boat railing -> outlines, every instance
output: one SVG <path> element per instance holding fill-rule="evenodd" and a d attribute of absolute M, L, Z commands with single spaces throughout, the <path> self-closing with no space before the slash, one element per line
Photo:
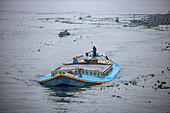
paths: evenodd
<path fill-rule="evenodd" d="M 78 68 L 80 69 L 70 70 L 52 70 L 51 72 L 51 76 L 54 76 L 60 74 L 65 74 L 74 75 L 72 76 L 76 75 L 85 74 L 90 75 L 97 76 L 101 77 L 105 75 L 106 72 L 104 72 L 96 70 L 86 70 L 82 69 Z"/>
<path fill-rule="evenodd" d="M 74 58 L 73 58 L 72 62 L 75 63 L 79 63 L 84 62 L 88 63 L 92 62 L 101 63 L 108 64 L 110 60 L 111 59 L 106 58 L 108 57 L 104 58 L 100 57 L 95 58 L 91 58 L 84 56 L 86 57 L 76 58 L 78 59 Z"/>
<path fill-rule="evenodd" d="M 51 76 L 54 76 L 58 74 L 66 74 L 66 73 L 70 75 L 75 75 L 75 73 L 70 71 L 62 71 L 52 70 L 51 72 Z"/>
<path fill-rule="evenodd" d="M 52 70 L 51 72 L 51 76 L 54 76 L 58 74 L 68 74 L 73 76 L 76 75 L 85 74 L 89 75 L 102 77 L 107 75 L 108 73 L 108 71 L 109 73 L 111 69 L 112 71 L 112 65 L 109 65 L 111 66 L 104 71 L 92 70 L 86 70 L 82 68 L 77 68 L 70 70 Z"/>
<path fill-rule="evenodd" d="M 104 71 L 104 75 L 108 75 L 107 74 L 112 68 L 113 63 L 108 69 Z"/>

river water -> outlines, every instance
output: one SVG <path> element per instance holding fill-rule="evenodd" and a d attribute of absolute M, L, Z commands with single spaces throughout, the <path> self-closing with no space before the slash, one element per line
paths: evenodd
<path fill-rule="evenodd" d="M 60 1 L 61 5 L 57 5 L 52 2 L 48 3 L 44 2 L 40 5 L 37 4 L 40 2 L 29 2 L 27 3 L 19 1 L 15 2 L 10 1 L 6 2 L 1 0 L 0 21 L 0 113 L 86 113 L 111 113 L 115 112 L 120 113 L 170 113 L 170 75 L 170 53 L 169 49 L 170 43 L 170 25 L 151 26 L 139 25 L 131 24 L 128 20 L 134 19 L 134 12 L 136 20 L 147 16 L 148 13 L 157 13 L 158 11 L 154 9 L 145 8 L 135 7 L 137 10 L 131 9 L 132 4 L 127 6 L 123 9 L 115 5 L 115 9 L 108 11 L 111 7 L 106 7 L 104 11 L 103 2 L 96 4 L 99 6 L 94 10 L 90 9 L 95 3 L 88 5 L 88 2 L 83 3 L 88 6 L 90 6 L 85 8 L 78 5 L 80 7 L 69 7 L 69 3 L 65 1 L 66 7 L 62 7 L 64 3 Z M 107 83 L 95 86 L 77 88 L 75 87 L 57 87 L 50 88 L 41 86 L 37 81 L 40 78 L 54 69 L 71 60 L 74 56 L 79 55 L 92 50 L 93 45 L 97 46 L 98 52 L 104 52 L 115 62 L 121 66 L 121 73 L 112 81 Z M 158 4 L 160 10 L 165 12 L 168 1 L 158 1 L 154 4 Z M 71 34 L 71 36 L 60 38 L 57 34 L 65 29 L 68 29 Z M 117 23 L 114 21 L 117 16 L 121 22 Z M 91 18 L 87 18 L 86 15 L 91 15 Z M 122 3 L 117 1 L 117 5 Z M 144 6 L 145 3 L 139 3 Z M 80 15 L 83 19 L 79 19 Z M 111 4 L 104 5 L 112 6 Z M 55 11 L 55 6 L 58 6 Z M 152 0 L 148 3 L 151 4 Z"/>

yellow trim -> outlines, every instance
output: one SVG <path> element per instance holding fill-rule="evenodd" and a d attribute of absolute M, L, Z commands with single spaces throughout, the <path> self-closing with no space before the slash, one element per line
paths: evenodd
<path fill-rule="evenodd" d="M 63 76 L 73 79 L 80 81 L 91 83 L 107 83 L 105 82 L 96 82 L 84 80 L 73 77 L 67 75 L 61 74 L 56 76 L 55 76 L 45 80 L 39 81 L 40 82 L 44 82 L 54 79 L 58 77 Z"/>
<path fill-rule="evenodd" d="M 98 73 L 98 71 L 93 71 L 93 74 Z"/>
<path fill-rule="evenodd" d="M 84 74 L 86 74 L 86 70 L 84 70 Z"/>
<path fill-rule="evenodd" d="M 62 72 L 64 72 L 71 75 L 75 75 L 66 71 L 59 71 L 59 73 Z"/>
<path fill-rule="evenodd" d="M 108 69 L 104 71 L 104 74 L 108 73 L 112 68 L 112 64 Z"/>
<path fill-rule="evenodd" d="M 80 57 L 75 59 L 79 60 L 90 59 L 96 58 L 94 59 L 103 60 L 110 61 L 105 59 L 107 58 L 95 57 L 89 57 L 91 58 L 85 57 Z"/>

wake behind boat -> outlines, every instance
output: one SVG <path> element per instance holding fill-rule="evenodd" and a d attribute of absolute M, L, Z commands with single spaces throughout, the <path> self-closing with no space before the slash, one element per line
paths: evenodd
<path fill-rule="evenodd" d="M 51 71 L 52 72 L 48 74 L 41 78 L 38 82 L 43 85 L 48 86 L 60 86 L 64 85 L 71 86 L 88 86 L 95 85 L 107 82 L 112 80 L 117 76 L 121 69 L 120 68 L 117 64 L 110 60 L 107 55 L 99 53 L 96 53 L 96 51 L 93 51 L 85 53 L 85 55 L 77 56 L 72 59 L 72 63 L 63 64 L 62 66 L 56 69 Z"/>

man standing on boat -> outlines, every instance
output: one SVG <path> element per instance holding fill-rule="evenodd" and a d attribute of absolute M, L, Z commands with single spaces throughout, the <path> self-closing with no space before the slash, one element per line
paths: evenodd
<path fill-rule="evenodd" d="M 93 57 L 96 57 L 96 53 L 97 49 L 94 45 L 93 47 Z"/>

